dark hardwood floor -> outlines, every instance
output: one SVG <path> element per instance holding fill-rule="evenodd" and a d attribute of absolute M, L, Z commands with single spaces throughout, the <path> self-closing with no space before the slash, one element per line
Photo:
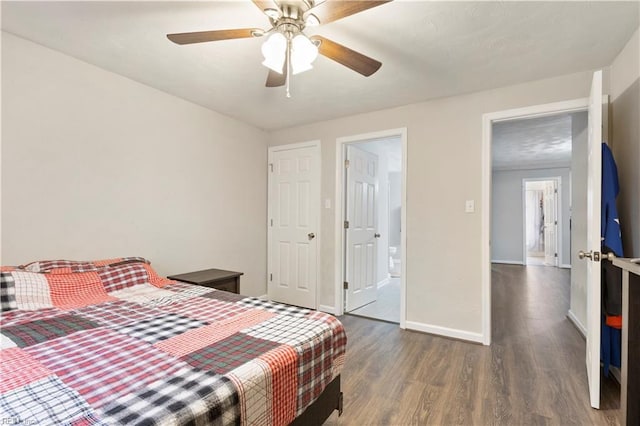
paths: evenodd
<path fill-rule="evenodd" d="M 493 341 L 490 347 L 399 329 L 397 325 L 350 316 L 341 317 L 348 334 L 347 362 L 343 371 L 344 413 L 340 418 L 335 412 L 327 421 L 327 425 L 506 425 L 551 424 L 558 425 L 600 425 L 619 424 L 619 386 L 611 379 L 603 379 L 602 410 L 590 409 L 585 364 L 585 341 L 566 317 L 569 306 L 569 271 L 555 268 L 495 265 L 492 272 Z"/>

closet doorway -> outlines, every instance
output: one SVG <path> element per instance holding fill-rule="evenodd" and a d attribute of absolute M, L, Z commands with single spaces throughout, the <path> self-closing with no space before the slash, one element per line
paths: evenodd
<path fill-rule="evenodd" d="M 561 242 L 558 237 L 560 226 L 559 222 L 562 216 L 560 212 L 561 205 L 559 201 L 560 177 L 549 178 L 523 179 L 523 191 L 524 215 L 523 219 L 524 239 L 523 257 L 525 266 L 558 266 L 558 253 L 562 251 Z"/>

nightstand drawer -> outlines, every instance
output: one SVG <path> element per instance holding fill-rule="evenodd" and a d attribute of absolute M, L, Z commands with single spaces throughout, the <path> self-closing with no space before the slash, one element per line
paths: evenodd
<path fill-rule="evenodd" d="M 200 285 L 216 289 L 217 290 L 225 291 L 235 293 L 239 293 L 238 284 L 238 278 L 233 278 L 212 282 L 204 283 L 200 284 Z"/>
<path fill-rule="evenodd" d="M 240 276 L 244 274 L 240 272 L 229 271 L 217 269 L 209 269 L 207 270 L 197 271 L 188 273 L 170 276 L 167 278 L 174 280 L 180 281 L 211 288 L 218 290 L 240 294 Z"/>

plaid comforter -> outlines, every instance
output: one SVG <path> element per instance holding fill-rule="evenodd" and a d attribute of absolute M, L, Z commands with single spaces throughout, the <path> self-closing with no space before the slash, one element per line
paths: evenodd
<path fill-rule="evenodd" d="M 78 273 L 52 274 L 13 271 L 0 273 L 2 304 L 0 366 L 0 421 L 4 424 L 149 424 L 230 424 L 287 425 L 319 396 L 329 382 L 338 375 L 344 362 L 346 337 L 341 323 L 330 315 L 178 282 L 139 282 L 123 284 L 104 271 L 104 266 L 80 274 L 93 274 L 91 279 L 78 279 Z"/>

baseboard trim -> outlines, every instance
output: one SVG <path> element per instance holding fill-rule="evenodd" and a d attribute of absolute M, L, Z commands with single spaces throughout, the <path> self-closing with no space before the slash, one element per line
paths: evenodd
<path fill-rule="evenodd" d="M 463 330 L 433 325 L 410 321 L 406 321 L 406 329 L 423 332 L 440 336 L 452 338 L 477 343 L 483 343 L 483 335 L 480 333 L 475 333 Z"/>
<path fill-rule="evenodd" d="M 567 314 L 567 317 L 574 325 L 582 335 L 582 336 L 586 338 L 586 329 L 571 310 L 569 310 Z"/>
<path fill-rule="evenodd" d="M 571 265 L 569 264 L 562 264 L 558 267 L 565 269 L 571 269 Z"/>
<path fill-rule="evenodd" d="M 261 295 L 257 296 L 258 299 L 264 300 L 268 300 L 268 295 L 266 294 Z"/>
<path fill-rule="evenodd" d="M 319 305 L 317 310 L 323 312 L 335 315 L 335 309 L 333 306 L 323 305 Z"/>
<path fill-rule="evenodd" d="M 389 284 L 390 280 L 390 278 L 388 277 L 384 279 L 377 283 L 377 288 L 380 288 L 384 286 L 385 285 Z"/>
<path fill-rule="evenodd" d="M 502 260 L 491 260 L 491 263 L 504 264 L 520 265 L 524 265 L 524 262 L 520 261 Z"/>

